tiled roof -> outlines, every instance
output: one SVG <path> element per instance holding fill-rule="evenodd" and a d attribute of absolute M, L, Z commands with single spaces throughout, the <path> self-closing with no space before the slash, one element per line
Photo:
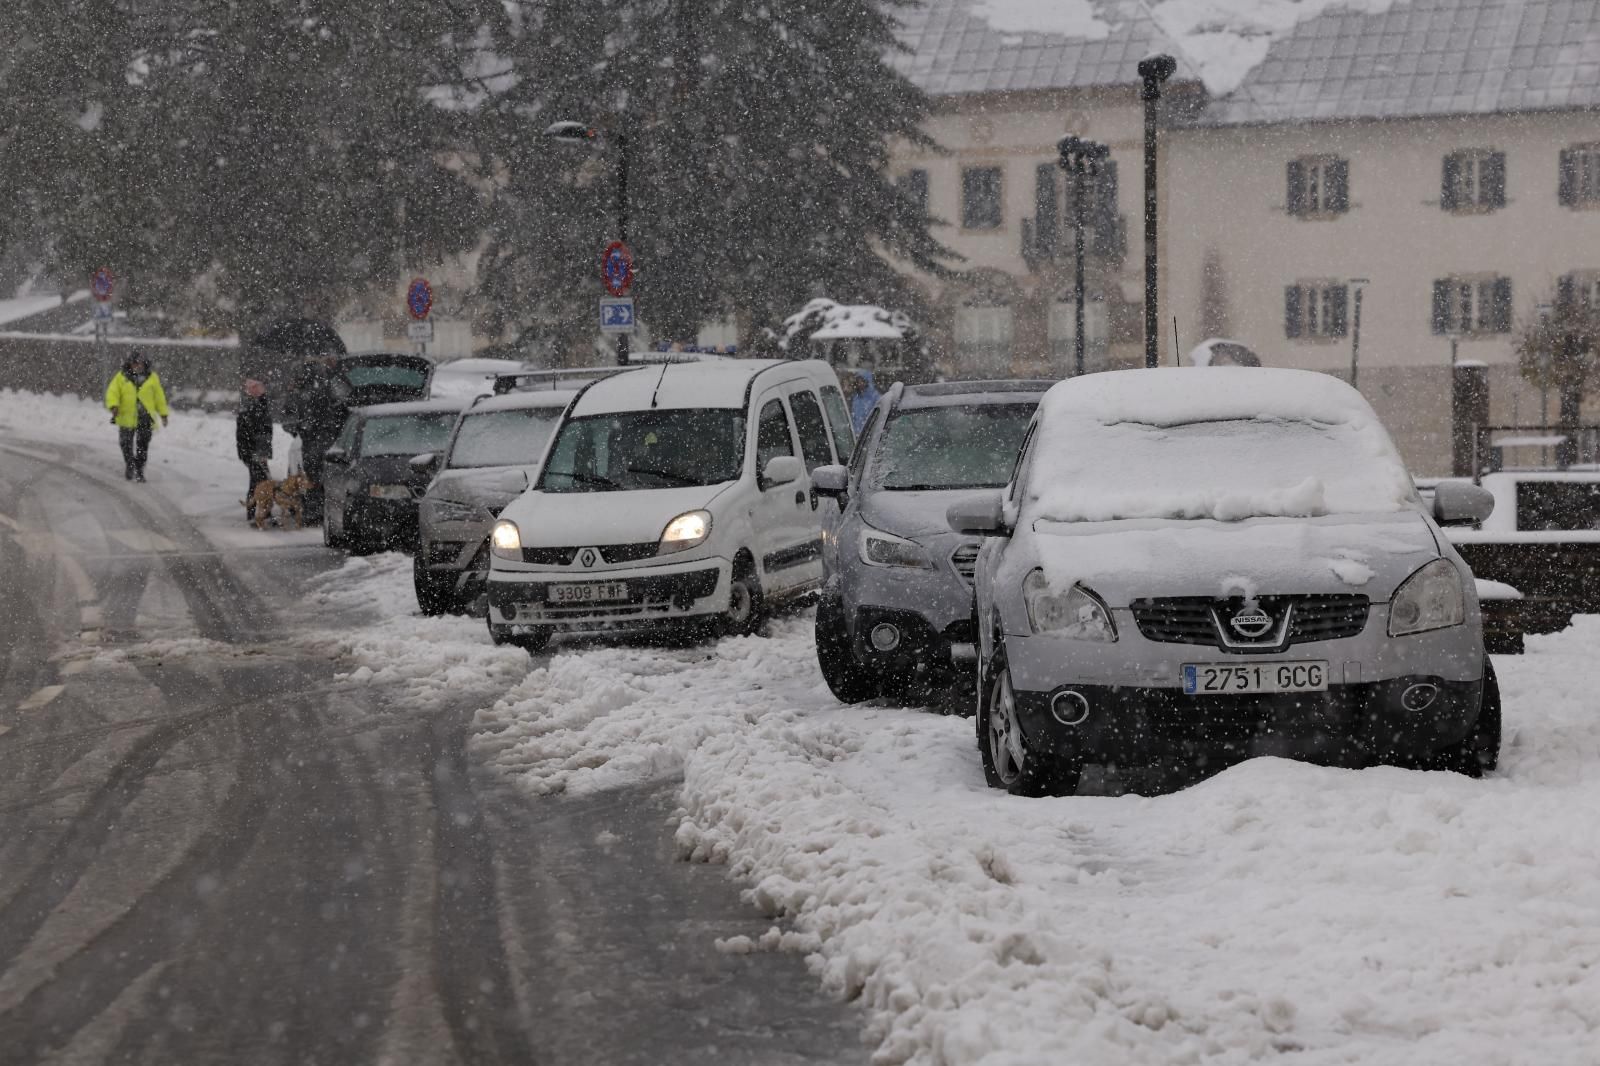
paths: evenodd
<path fill-rule="evenodd" d="M 1387 10 L 1369 14 L 1337 7 L 1301 23 L 1277 39 L 1236 91 L 1212 101 L 1197 118 L 1208 125 L 1352 118 L 1380 118 L 1600 107 L 1600 0 L 1396 0 Z M 1156 28 L 1144 3 L 1095 0 L 1110 33 L 1097 40 L 1039 32 L 1007 33 L 996 30 L 973 10 L 976 0 L 924 0 L 921 7 L 901 9 L 901 39 L 911 51 L 891 57 L 897 68 L 934 96 L 1032 89 L 1064 89 L 1135 84 L 1137 60 L 1152 51 L 1167 50 L 1179 60 L 1178 79 L 1195 77 L 1182 49 Z"/>

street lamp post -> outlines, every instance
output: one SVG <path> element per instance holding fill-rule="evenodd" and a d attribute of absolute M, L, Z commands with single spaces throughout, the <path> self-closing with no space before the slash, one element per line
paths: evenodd
<path fill-rule="evenodd" d="M 1354 290 L 1353 299 L 1354 303 L 1353 312 L 1350 383 L 1353 388 L 1357 387 L 1363 297 L 1365 285 L 1369 283 L 1369 278 L 1351 278 L 1349 284 Z"/>
<path fill-rule="evenodd" d="M 545 135 L 560 143 L 597 145 L 603 138 L 615 141 L 618 151 L 616 170 L 616 209 L 620 241 L 625 245 L 629 239 L 629 206 L 628 202 L 629 146 L 627 134 L 621 130 L 605 131 L 573 121 L 559 121 L 545 129 Z M 617 334 L 616 348 L 618 366 L 630 365 L 630 335 L 625 332 Z"/>
<path fill-rule="evenodd" d="M 1175 72 L 1176 62 L 1170 55 L 1156 53 L 1138 62 L 1137 71 L 1143 83 L 1141 98 L 1144 103 L 1144 230 L 1145 252 L 1145 364 L 1147 368 L 1159 367 L 1158 323 L 1157 180 L 1157 107 L 1161 94 L 1161 86 Z"/>
<path fill-rule="evenodd" d="M 1100 166 L 1110 153 L 1106 145 L 1070 134 L 1059 142 L 1060 166 L 1072 177 L 1074 202 L 1075 260 L 1074 280 L 1075 322 L 1073 377 L 1085 374 L 1085 269 L 1086 179 L 1099 173 Z"/>

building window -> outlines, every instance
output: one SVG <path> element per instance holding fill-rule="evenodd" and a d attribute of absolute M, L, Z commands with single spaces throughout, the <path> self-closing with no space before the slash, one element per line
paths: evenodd
<path fill-rule="evenodd" d="M 897 181 L 896 185 L 898 192 L 909 201 L 920 215 L 928 215 L 929 195 L 928 172 L 920 167 L 906 171 Z"/>
<path fill-rule="evenodd" d="M 1051 304 L 1048 326 L 1053 365 L 1064 374 L 1070 374 L 1074 368 L 1076 312 L 1075 302 L 1070 294 Z M 1095 372 L 1107 369 L 1109 346 L 1109 309 L 1105 301 L 1090 299 L 1085 302 L 1085 370 Z"/>
<path fill-rule="evenodd" d="M 1510 279 L 1501 277 L 1455 277 L 1436 280 L 1433 285 L 1432 306 L 1432 330 L 1435 334 L 1446 335 L 1499 334 L 1511 332 L 1512 324 L 1512 296 Z"/>
<path fill-rule="evenodd" d="M 1126 233 L 1118 209 L 1119 180 L 1116 160 L 1105 160 L 1094 175 L 1085 179 L 1086 244 L 1090 255 L 1114 259 L 1120 258 L 1125 252 Z M 1069 233 L 1075 222 L 1074 183 L 1069 177 L 1064 198 L 1064 215 Z"/>
<path fill-rule="evenodd" d="M 1008 369 L 1012 351 L 1013 329 L 1013 312 L 1009 306 L 1001 304 L 967 304 L 956 308 L 954 327 L 957 353 L 961 367 L 967 370 L 999 371 Z"/>
<path fill-rule="evenodd" d="M 1576 145 L 1560 153 L 1559 202 L 1565 206 L 1600 206 L 1600 144 Z"/>
<path fill-rule="evenodd" d="M 1288 338 L 1335 338 L 1347 335 L 1348 311 L 1348 289 L 1346 285 L 1330 281 L 1311 281 L 1289 286 L 1285 288 L 1285 331 Z"/>
<path fill-rule="evenodd" d="M 1349 165 L 1347 160 L 1333 157 L 1306 157 L 1289 162 L 1287 168 L 1287 204 L 1289 214 L 1300 218 L 1326 217 L 1345 213 L 1349 207 L 1348 184 Z"/>
<path fill-rule="evenodd" d="M 1441 190 L 1441 205 L 1444 210 L 1467 213 L 1496 210 L 1505 206 L 1506 176 L 1506 158 L 1504 153 L 1486 150 L 1462 150 L 1444 156 Z"/>
<path fill-rule="evenodd" d="M 1570 306 L 1585 314 L 1600 314 L 1600 271 L 1577 271 L 1561 277 L 1558 281 L 1557 302 L 1563 306 Z"/>
<path fill-rule="evenodd" d="M 1002 172 L 1000 167 L 973 167 L 962 170 L 962 226 L 967 229 L 998 229 L 1002 223 Z"/>

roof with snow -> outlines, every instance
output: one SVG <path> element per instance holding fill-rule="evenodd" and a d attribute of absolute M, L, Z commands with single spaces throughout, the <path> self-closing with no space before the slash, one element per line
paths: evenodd
<path fill-rule="evenodd" d="M 924 6 L 904 13 L 901 37 L 911 51 L 894 60 L 903 72 L 932 95 L 1136 84 L 1136 62 L 1151 51 L 1167 50 L 1179 60 L 1178 78 L 1203 81 L 1213 101 L 1196 119 L 1207 125 L 1359 118 L 1384 118 L 1600 107 L 1600 0 L 1217 0 L 1197 5 L 1188 0 L 924 0 Z"/>

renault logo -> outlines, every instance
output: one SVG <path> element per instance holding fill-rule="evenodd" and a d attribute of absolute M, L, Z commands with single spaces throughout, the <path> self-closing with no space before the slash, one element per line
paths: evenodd
<path fill-rule="evenodd" d="M 580 562 L 583 567 L 590 568 L 596 564 L 597 558 L 597 553 L 593 548 L 584 550 L 580 557 Z"/>
<path fill-rule="evenodd" d="M 1272 626 L 1272 618 L 1259 609 L 1247 607 L 1232 616 L 1228 624 L 1238 633 L 1245 637 L 1254 638 L 1265 635 Z"/>

